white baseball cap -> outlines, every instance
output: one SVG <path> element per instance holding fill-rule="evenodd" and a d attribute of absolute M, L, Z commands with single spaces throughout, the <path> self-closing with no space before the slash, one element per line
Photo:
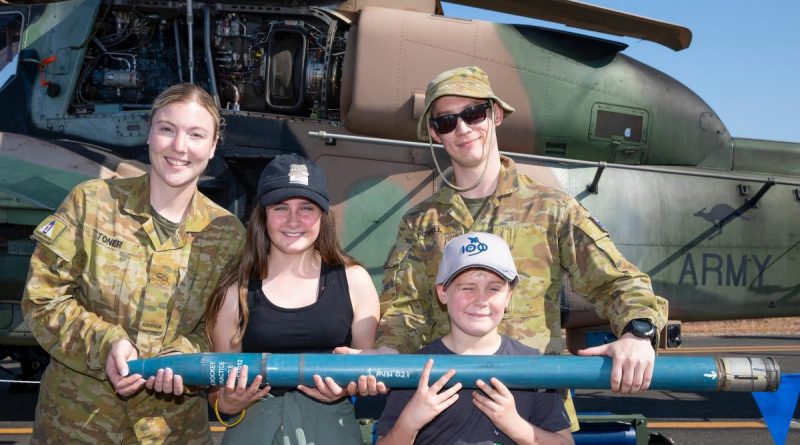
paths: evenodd
<path fill-rule="evenodd" d="M 509 282 L 512 288 L 518 283 L 519 279 L 513 258 L 505 240 L 493 234 L 482 232 L 475 232 L 462 235 L 452 239 L 446 244 L 436 277 L 436 285 L 448 286 L 454 277 L 468 268 L 481 268 L 490 270 L 498 274 Z"/>

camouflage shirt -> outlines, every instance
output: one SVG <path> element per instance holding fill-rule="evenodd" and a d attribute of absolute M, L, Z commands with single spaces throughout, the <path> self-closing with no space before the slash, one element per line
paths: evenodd
<path fill-rule="evenodd" d="M 35 427 L 50 443 L 63 436 L 69 443 L 77 438 L 69 436 L 69 429 L 88 431 L 96 428 L 99 435 L 88 434 L 86 442 L 147 442 L 145 436 L 175 432 L 176 425 L 158 416 L 142 423 L 137 416 L 151 416 L 171 410 L 185 418 L 191 405 L 201 416 L 206 432 L 196 431 L 205 442 L 208 428 L 204 397 L 185 396 L 197 400 L 189 403 L 181 398 L 155 397 L 143 391 L 126 401 L 116 396 L 112 386 L 106 382 L 105 364 L 111 344 L 118 339 L 129 339 L 144 358 L 172 352 L 190 353 L 208 350 L 203 319 L 206 303 L 226 264 L 239 252 L 244 236 L 242 224 L 237 218 L 196 191 L 176 233 L 163 243 L 159 241 L 150 212 L 148 175 L 135 178 L 88 181 L 75 187 L 54 214 L 43 221 L 33 233 L 38 244 L 33 255 L 22 305 L 26 321 L 40 344 L 53 358 L 43 380 Z M 101 431 L 123 433 L 125 426 L 132 427 L 138 437 L 104 436 Z M 63 415 L 64 410 L 81 413 L 81 405 L 77 399 L 86 402 L 87 417 L 76 414 L 68 419 Z M 188 436 L 181 443 L 192 442 Z M 103 425 L 107 420 L 115 425 Z"/>
<path fill-rule="evenodd" d="M 501 236 L 509 244 L 520 276 L 520 280 L 498 331 L 549 354 L 558 354 L 562 352 L 559 294 L 563 274 L 567 274 L 575 291 L 584 296 L 609 320 L 617 335 L 632 318 L 650 318 L 660 330 L 666 323 L 667 301 L 653 294 L 649 277 L 623 258 L 605 231 L 574 198 L 558 190 L 539 184 L 527 176 L 517 174 L 515 162 L 502 156 L 502 166 L 496 191 L 474 219 L 459 194 L 450 188 L 444 187 L 427 200 L 407 212 L 401 222 L 396 243 L 386 262 L 381 297 L 381 320 L 379 326 L 377 345 L 392 347 L 409 354 L 450 331 L 447 310 L 437 302 L 435 290 L 435 277 L 445 243 L 454 237 L 473 231 L 489 232 Z"/>

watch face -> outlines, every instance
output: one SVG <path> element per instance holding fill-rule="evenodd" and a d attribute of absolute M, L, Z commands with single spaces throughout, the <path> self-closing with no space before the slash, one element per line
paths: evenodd
<path fill-rule="evenodd" d="M 632 330 L 639 334 L 643 336 L 652 336 L 654 333 L 654 327 L 649 321 L 637 319 L 631 320 L 631 326 Z"/>

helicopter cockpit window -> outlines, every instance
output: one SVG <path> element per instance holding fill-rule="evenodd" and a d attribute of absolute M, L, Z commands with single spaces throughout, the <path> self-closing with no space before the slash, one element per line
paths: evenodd
<path fill-rule="evenodd" d="M 16 74 L 19 61 L 19 53 L 21 36 L 24 26 L 24 16 L 18 12 L 6 12 L 0 14 L 0 90 L 13 79 Z"/>
<path fill-rule="evenodd" d="M 596 140 L 623 141 L 628 144 L 642 144 L 646 143 L 646 139 L 648 114 L 646 110 L 620 106 L 605 104 L 595 104 L 592 109 L 592 120 L 589 138 Z"/>

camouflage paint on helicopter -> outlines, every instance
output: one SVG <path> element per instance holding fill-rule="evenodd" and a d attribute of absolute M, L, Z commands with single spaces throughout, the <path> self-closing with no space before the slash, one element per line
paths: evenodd
<path fill-rule="evenodd" d="M 767 172 L 788 182 L 798 181 L 800 156 L 796 144 L 734 140 L 707 104 L 677 81 L 619 53 L 624 44 L 530 27 L 443 18 L 370 7 L 362 12 L 355 44 L 354 89 L 344 123 L 352 132 L 412 140 L 425 81 L 451 66 L 478 64 L 487 70 L 499 96 L 511 101 L 518 111 L 499 128 L 500 149 L 516 152 L 635 165 L 700 166 L 711 171 Z M 534 168 L 530 160 L 519 168 L 538 180 L 570 192 L 604 222 L 626 257 L 653 276 L 655 290 L 670 299 L 671 317 L 684 321 L 775 316 L 797 312 L 800 284 L 790 270 L 798 264 L 798 234 L 786 229 L 800 212 L 791 186 L 778 185 L 761 199 L 757 208 L 746 210 L 747 216 L 736 214 L 723 236 L 716 241 L 692 215 L 706 203 L 728 202 L 737 208 L 745 203 L 741 185 L 751 187 L 750 197 L 762 185 L 740 179 L 701 178 L 661 173 L 611 169 L 604 173 L 598 195 L 585 191 L 597 168 L 560 165 L 554 162 Z M 773 163 L 760 162 L 756 152 L 772 157 Z M 413 63 L 415 58 L 431 61 L 423 66 Z"/>
<path fill-rule="evenodd" d="M 56 208 L 65 195 L 76 183 L 105 174 L 99 166 L 88 163 L 86 159 L 81 157 L 64 155 L 60 147 L 20 135 L 2 134 L 0 156 L 0 221 L 19 228 L 15 236 L 5 238 L 7 255 L 0 256 L 0 267 L 4 272 L 0 277 L 0 286 L 10 295 L 21 295 L 23 288 L 18 276 L 27 276 L 28 263 L 36 243 L 29 239 L 30 233 L 29 226 L 35 225 Z"/>

